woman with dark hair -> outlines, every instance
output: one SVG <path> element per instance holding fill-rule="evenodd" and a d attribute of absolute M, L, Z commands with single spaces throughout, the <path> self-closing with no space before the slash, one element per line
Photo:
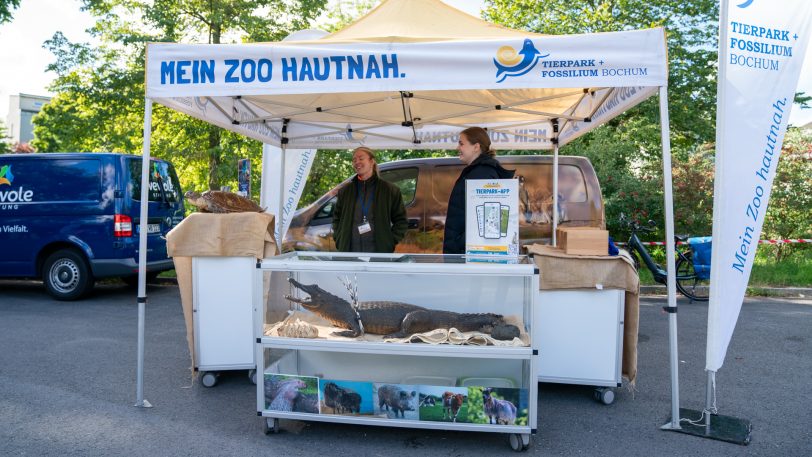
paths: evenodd
<path fill-rule="evenodd" d="M 489 135 L 482 127 L 470 127 L 460 133 L 457 150 L 459 157 L 466 165 L 454 185 L 449 198 L 443 244 L 443 254 L 461 254 L 465 253 L 466 209 L 466 188 L 465 181 L 469 179 L 509 179 L 514 177 L 514 171 L 505 169 L 495 158 L 496 154 L 491 148 L 491 143 Z"/>
<path fill-rule="evenodd" d="M 333 213 L 333 237 L 338 251 L 351 252 L 368 252 L 391 253 L 407 231 L 408 223 L 401 193 L 398 187 L 378 177 L 378 168 L 373 151 L 365 146 L 354 149 L 352 162 L 357 174 L 350 182 L 339 191 L 336 206 Z"/>

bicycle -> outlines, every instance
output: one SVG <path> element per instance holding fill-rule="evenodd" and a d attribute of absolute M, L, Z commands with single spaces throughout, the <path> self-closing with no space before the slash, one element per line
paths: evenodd
<path fill-rule="evenodd" d="M 680 249 L 675 246 L 675 251 L 677 256 L 675 269 L 676 273 L 676 287 L 681 293 L 692 301 L 709 301 L 709 279 L 703 277 L 696 272 L 693 260 L 693 249 Z M 654 232 L 656 228 L 656 222 L 649 220 L 646 226 L 640 225 L 637 221 L 629 219 L 621 214 L 620 222 L 630 230 L 630 236 L 624 250 L 629 254 L 638 272 L 640 268 L 640 258 L 651 272 L 655 282 L 665 285 L 667 284 L 667 271 L 660 265 L 654 262 L 648 250 L 638 236 L 638 232 Z M 688 238 L 687 236 L 675 235 L 675 242 L 685 242 Z"/>

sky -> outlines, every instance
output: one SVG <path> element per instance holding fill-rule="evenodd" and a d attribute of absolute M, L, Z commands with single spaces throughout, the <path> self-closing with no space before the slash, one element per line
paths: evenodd
<path fill-rule="evenodd" d="M 88 13 L 80 11 L 80 2 L 76 0 L 23 0 L 20 8 L 14 11 L 14 20 L 10 23 L 0 25 L 0 120 L 5 123 L 9 102 L 9 95 L 23 93 L 38 95 L 52 95 L 46 88 L 55 77 L 53 73 L 45 71 L 48 64 L 52 63 L 54 59 L 51 53 L 41 47 L 56 31 L 60 31 L 70 40 L 76 42 L 93 42 L 93 38 L 84 31 L 93 25 L 93 20 Z M 798 90 L 812 95 L 812 44 L 807 49 L 803 70 L 800 77 Z M 485 0 L 442 0 L 447 3 L 470 14 L 478 16 Z M 791 112 L 790 123 L 797 125 L 803 125 L 812 121 L 812 109 L 802 110 L 795 106 Z"/>

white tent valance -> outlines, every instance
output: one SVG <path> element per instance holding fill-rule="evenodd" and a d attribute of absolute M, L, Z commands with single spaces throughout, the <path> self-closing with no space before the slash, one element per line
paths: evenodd
<path fill-rule="evenodd" d="M 363 145 L 380 148 L 440 149 L 454 146 L 457 132 L 472 125 L 489 128 L 496 149 L 551 149 L 554 136 L 564 145 L 652 95 L 668 81 L 664 29 L 567 36 L 548 36 L 498 27 L 432 0 L 388 1 L 346 29 L 318 40 L 234 45 L 189 45 L 161 43 L 149 44 L 146 71 L 148 97 L 161 104 L 266 143 L 294 148 L 348 148 Z M 405 25 L 421 24 L 406 36 L 381 36 L 384 23 L 396 29 Z M 553 118 L 559 123 L 558 135 L 554 135 Z"/>

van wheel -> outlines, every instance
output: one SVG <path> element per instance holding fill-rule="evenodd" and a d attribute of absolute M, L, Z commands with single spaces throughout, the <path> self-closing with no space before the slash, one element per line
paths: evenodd
<path fill-rule="evenodd" d="M 72 250 L 64 249 L 51 254 L 45 261 L 43 267 L 43 281 L 48 293 L 58 300 L 77 300 L 93 288 L 94 280 L 87 263 L 82 255 Z"/>

